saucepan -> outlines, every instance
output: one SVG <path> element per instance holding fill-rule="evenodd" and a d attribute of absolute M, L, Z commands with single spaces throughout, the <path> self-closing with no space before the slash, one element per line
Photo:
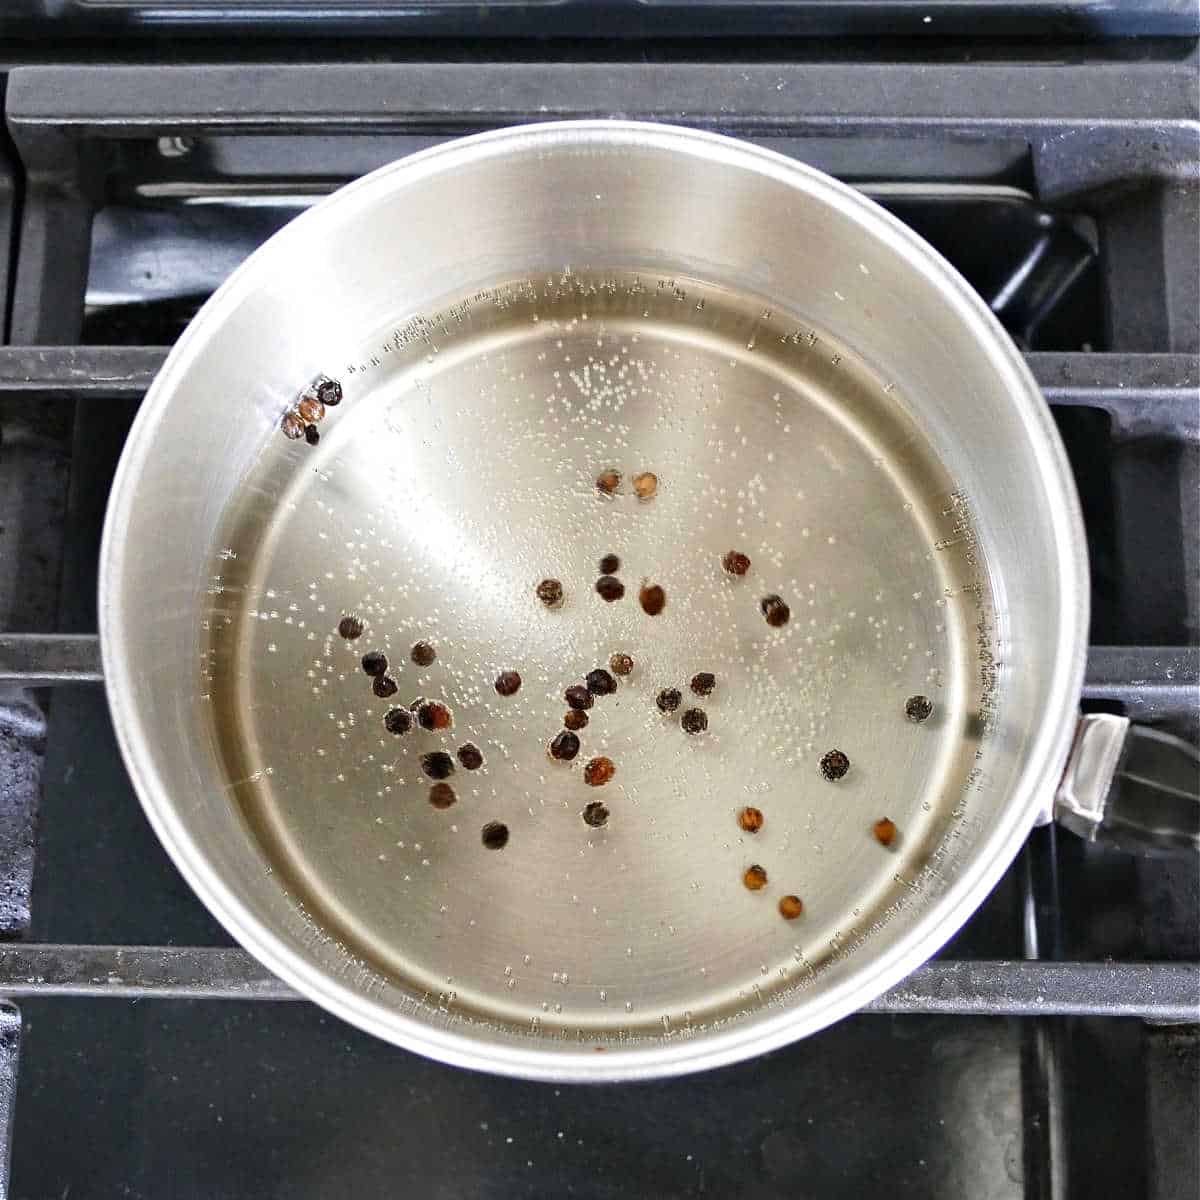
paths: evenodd
<path fill-rule="evenodd" d="M 979 298 L 930 247 L 856 191 L 783 156 L 715 135 L 655 125 L 592 121 L 510 129 L 446 144 L 377 171 L 313 206 L 258 250 L 201 309 L 146 395 L 120 464 L 106 520 L 99 602 L 105 681 L 122 752 L 151 824 L 195 891 L 247 950 L 307 996 L 365 1030 L 444 1062 L 532 1078 L 591 1081 L 673 1075 L 743 1059 L 812 1033 L 862 1006 L 929 958 L 987 896 L 1034 825 L 1058 809 L 1086 837 L 1113 825 L 1128 839 L 1195 844 L 1194 759 L 1182 745 L 1079 708 L 1088 628 L 1088 573 L 1079 508 L 1060 438 L 1023 360 Z M 1150 787 L 1169 759 L 1175 784 Z"/>

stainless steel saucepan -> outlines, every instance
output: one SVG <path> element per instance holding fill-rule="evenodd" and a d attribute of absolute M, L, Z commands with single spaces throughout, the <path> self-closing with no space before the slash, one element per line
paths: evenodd
<path fill-rule="evenodd" d="M 144 403 L 121 462 L 107 518 L 99 599 L 105 678 L 124 757 L 152 824 L 190 884 L 236 937 L 284 980 L 363 1029 L 446 1062 L 542 1079 L 604 1080 L 677 1074 L 749 1057 L 820 1029 L 882 992 L 935 952 L 984 898 L 1054 799 L 1091 836 L 1123 756 L 1126 721 L 1078 716 L 1088 621 L 1086 548 L 1070 473 L 1049 412 L 1021 359 L 985 306 L 927 245 L 855 191 L 783 157 L 717 136 L 652 125 L 600 122 L 513 129 L 455 142 L 378 171 L 317 205 L 264 245 L 210 300 L 174 349 Z M 1140 836 L 1195 840 L 1186 765 Z M 1128 782 L 1118 820 L 1145 827 Z"/>

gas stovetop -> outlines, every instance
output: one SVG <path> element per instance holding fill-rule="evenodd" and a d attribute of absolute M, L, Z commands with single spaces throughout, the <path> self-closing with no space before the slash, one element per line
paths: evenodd
<path fill-rule="evenodd" d="M 391 1195 L 418 1188 L 433 1196 L 1192 1196 L 1199 1176 L 1194 1134 L 1200 1114 L 1200 927 L 1195 859 L 1132 857 L 1041 828 L 990 899 L 939 958 L 861 1015 L 764 1059 L 683 1081 L 585 1090 L 469 1075 L 376 1042 L 295 997 L 239 949 L 193 897 L 151 834 L 121 764 L 101 689 L 94 600 L 100 522 L 124 435 L 166 348 L 228 271 L 286 219 L 347 179 L 448 136 L 525 121 L 602 115 L 665 120 L 738 134 L 805 160 L 862 188 L 929 239 L 986 298 L 1024 351 L 1062 430 L 1081 490 L 1094 578 L 1086 708 L 1123 712 L 1196 740 L 1200 419 L 1196 30 L 1180 6 L 1142 6 L 1147 31 L 1194 36 L 1084 45 L 778 42 L 533 46 L 256 43 L 260 64 L 232 63 L 247 47 L 178 43 L 165 67 L 161 42 L 136 41 L 122 66 L 87 67 L 31 41 L 26 65 L 4 67 L 9 142 L 0 142 L 0 292 L 9 305 L 0 372 L 0 997 L 0 1112 L 12 1145 L 14 1197 Z M 913 5 L 854 5 L 860 11 L 922 22 Z M 1011 6 L 1045 33 L 1046 5 Z M 920 13 L 962 21 L 963 6 L 941 2 Z M 1112 4 L 1106 20 L 1133 22 L 1134 6 Z M 817 20 L 824 5 L 797 4 L 795 20 Z M 748 5 L 747 34 L 773 9 Z M 160 22 L 185 22 L 184 9 L 163 4 Z M 729 20 L 734 6 L 709 5 L 708 20 Z"/>

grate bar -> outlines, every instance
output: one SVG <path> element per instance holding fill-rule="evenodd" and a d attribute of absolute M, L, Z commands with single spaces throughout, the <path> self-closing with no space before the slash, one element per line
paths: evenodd
<path fill-rule="evenodd" d="M 870 1012 L 1024 1016 L 1079 1015 L 1136 1017 L 1160 1023 L 1200 1021 L 1200 966 L 1189 963 L 1109 963 L 998 961 L 975 961 L 936 961 L 923 967 L 865 1009 Z M 303 998 L 240 948 L 221 948 L 12 944 L 0 946 L 0 995 L 16 1000 L 32 997 L 284 1000 Z"/>

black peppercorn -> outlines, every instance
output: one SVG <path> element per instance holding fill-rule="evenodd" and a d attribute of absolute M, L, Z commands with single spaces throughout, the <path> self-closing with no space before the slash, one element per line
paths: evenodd
<path fill-rule="evenodd" d="M 563 729 L 549 742 L 548 751 L 551 758 L 560 761 L 572 761 L 576 756 L 580 747 L 579 738 L 572 732 Z"/>
<path fill-rule="evenodd" d="M 696 673 L 690 681 L 690 688 L 696 694 L 702 696 L 709 696 L 714 690 L 716 681 L 714 674 L 707 672 Z"/>
<path fill-rule="evenodd" d="M 750 568 L 750 559 L 743 553 L 732 550 L 725 554 L 722 560 L 722 564 L 726 572 L 738 576 L 744 576 Z"/>
<path fill-rule="evenodd" d="M 427 667 L 435 661 L 437 656 L 435 648 L 427 642 L 421 641 L 413 645 L 410 655 L 413 663 L 421 667 Z"/>
<path fill-rule="evenodd" d="M 592 707 L 594 702 L 592 693 L 584 685 L 573 685 L 564 692 L 565 700 L 569 707 L 575 709 L 588 709 Z"/>
<path fill-rule="evenodd" d="M 577 731 L 587 726 L 589 719 L 587 713 L 582 710 L 573 709 L 569 709 L 564 716 L 563 723 L 566 728 L 573 731 Z"/>
<path fill-rule="evenodd" d="M 305 440 L 309 445 L 314 446 L 320 441 L 320 433 L 315 424 L 309 424 L 305 426 L 304 433 Z"/>
<path fill-rule="evenodd" d="M 453 760 L 449 754 L 442 751 L 435 751 L 421 755 L 421 768 L 428 777 L 435 780 L 444 780 L 453 774 L 455 769 Z"/>
<path fill-rule="evenodd" d="M 620 569 L 620 560 L 618 556 L 614 554 L 606 554 L 599 562 L 598 567 L 601 575 L 615 575 Z"/>
<path fill-rule="evenodd" d="M 588 691 L 594 695 L 601 696 L 611 694 L 616 691 L 617 686 L 616 681 L 608 671 L 597 667 L 586 675 L 586 686 Z"/>
<path fill-rule="evenodd" d="M 370 651 L 362 657 L 361 664 L 363 671 L 370 676 L 375 677 L 381 676 L 386 673 L 389 663 L 386 655 L 380 651 Z"/>
<path fill-rule="evenodd" d="M 354 640 L 361 636 L 364 630 L 363 622 L 355 616 L 349 615 L 342 617 L 339 622 L 337 631 L 342 638 L 349 640 Z"/>
<path fill-rule="evenodd" d="M 694 735 L 701 733 L 707 729 L 708 723 L 707 714 L 702 710 L 695 707 L 684 712 L 681 718 L 681 726 L 686 733 Z"/>
<path fill-rule="evenodd" d="M 824 778 L 829 781 L 837 781 L 844 777 L 850 768 L 850 761 L 846 754 L 836 748 L 825 753 L 820 760 L 819 767 Z"/>
<path fill-rule="evenodd" d="M 384 719 L 384 726 L 389 733 L 396 735 L 405 735 L 412 729 L 413 719 L 411 713 L 403 708 L 393 708 L 386 713 Z"/>
<path fill-rule="evenodd" d="M 330 407 L 337 406 L 343 398 L 343 388 L 337 380 L 327 379 L 321 381 L 316 388 L 317 397 L 323 404 Z"/>
<path fill-rule="evenodd" d="M 915 723 L 920 723 L 928 719 L 933 710 L 933 705 L 930 699 L 923 695 L 914 695 L 907 700 L 905 706 L 905 714 L 908 720 Z"/>
<path fill-rule="evenodd" d="M 582 813 L 583 820 L 588 825 L 595 828 L 603 827 L 609 819 L 609 809 L 601 802 L 595 801 L 587 804 Z"/>
<path fill-rule="evenodd" d="M 540 581 L 535 590 L 537 597 L 546 607 L 551 608 L 559 606 L 563 599 L 563 588 L 560 580 L 547 578 Z"/>
<path fill-rule="evenodd" d="M 661 690 L 656 699 L 656 705 L 662 713 L 673 713 L 679 708 L 682 698 L 680 691 L 673 688 Z"/>
<path fill-rule="evenodd" d="M 482 827 L 481 834 L 482 844 L 487 848 L 493 850 L 502 849 L 507 843 L 509 839 L 509 831 L 506 825 L 500 822 L 489 822 Z"/>
<path fill-rule="evenodd" d="M 790 618 L 790 607 L 777 595 L 772 594 L 765 597 L 760 601 L 760 609 L 769 626 L 777 628 L 786 624 Z"/>
<path fill-rule="evenodd" d="M 372 689 L 375 696 L 382 699 L 389 698 L 397 692 L 398 686 L 394 679 L 386 674 L 373 678 Z"/>
<path fill-rule="evenodd" d="M 473 771 L 481 767 L 484 760 L 481 751 L 472 743 L 465 743 L 456 751 L 459 762 L 464 769 Z"/>
<path fill-rule="evenodd" d="M 624 596 L 625 589 L 620 580 L 611 575 L 603 575 L 596 581 L 595 590 L 606 602 L 613 602 L 620 599 Z"/>

